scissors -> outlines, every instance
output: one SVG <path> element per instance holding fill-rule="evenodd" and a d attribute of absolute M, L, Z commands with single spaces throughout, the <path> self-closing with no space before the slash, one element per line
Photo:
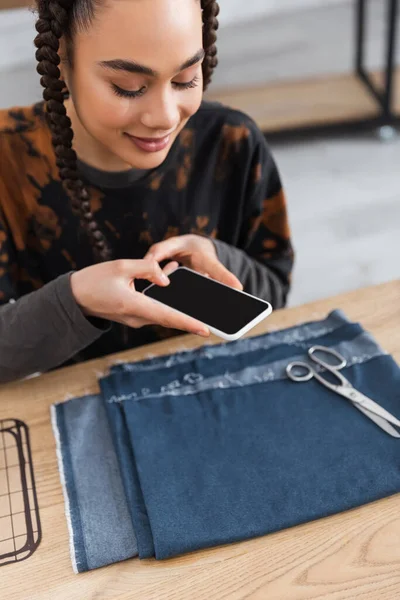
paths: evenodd
<path fill-rule="evenodd" d="M 295 382 L 305 382 L 314 378 L 326 387 L 352 402 L 354 406 L 390 435 L 400 439 L 400 434 L 391 424 L 400 427 L 400 422 L 397 418 L 375 402 L 354 388 L 350 382 L 339 371 L 346 367 L 347 363 L 346 359 L 332 348 L 317 345 L 312 347 L 308 351 L 308 357 L 320 367 L 331 374 L 340 383 L 332 383 L 320 374 L 318 369 L 305 362 L 296 361 L 289 364 L 286 369 L 286 373 L 291 380 Z M 339 362 L 333 365 L 327 362 L 317 354 L 327 355 L 333 357 Z M 295 369 L 305 371 L 305 374 L 296 374 Z"/>

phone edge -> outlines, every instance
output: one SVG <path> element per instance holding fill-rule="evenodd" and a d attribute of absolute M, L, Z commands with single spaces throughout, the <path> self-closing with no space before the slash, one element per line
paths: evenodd
<path fill-rule="evenodd" d="M 244 295 L 254 298 L 263 303 L 267 306 L 266 310 L 259 315 L 239 331 L 233 334 L 228 334 L 211 326 L 204 322 L 197 319 L 195 319 L 207 327 L 210 331 L 212 333 L 218 337 L 226 341 L 234 341 L 238 340 L 272 314 L 273 310 L 271 303 L 258 297 L 241 290 L 236 290 L 230 286 L 216 280 L 208 277 L 189 268 L 184 266 L 178 266 L 171 274 L 178 270 L 186 270 L 206 279 L 211 279 L 217 283 L 237 292 Z M 189 315 L 153 298 L 150 298 L 151 300 L 169 308 L 179 314 L 187 317 L 191 317 Z M 145 295 L 148 290 L 153 287 L 160 287 L 153 283 L 152 283 L 140 292 Z"/>

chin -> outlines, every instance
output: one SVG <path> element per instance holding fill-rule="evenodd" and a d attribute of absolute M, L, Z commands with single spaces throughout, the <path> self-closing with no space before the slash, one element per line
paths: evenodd
<path fill-rule="evenodd" d="M 160 166 L 164 161 L 168 155 L 170 149 L 170 145 L 168 148 L 161 151 L 152 153 L 140 152 L 140 151 L 132 153 L 128 161 L 129 164 L 134 168 L 142 170 L 147 170 L 154 169 Z"/>

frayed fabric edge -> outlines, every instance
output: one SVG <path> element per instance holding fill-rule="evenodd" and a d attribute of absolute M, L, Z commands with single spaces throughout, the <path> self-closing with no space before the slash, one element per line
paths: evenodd
<path fill-rule="evenodd" d="M 61 449 L 61 440 L 57 420 L 56 406 L 50 406 L 52 428 L 56 443 L 56 452 L 61 483 L 63 492 L 65 513 L 69 535 L 70 556 L 71 556 L 72 567 L 75 574 L 79 573 L 75 552 L 74 537 L 71 518 L 69 497 L 65 477 L 64 466 Z"/>

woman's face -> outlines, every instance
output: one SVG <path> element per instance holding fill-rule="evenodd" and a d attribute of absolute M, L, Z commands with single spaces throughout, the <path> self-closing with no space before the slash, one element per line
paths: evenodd
<path fill-rule="evenodd" d="M 73 72 L 63 70 L 71 98 L 68 108 L 73 124 L 78 155 L 83 148 L 85 154 L 94 153 L 94 160 L 100 168 L 115 170 L 126 168 L 151 169 L 160 165 L 166 157 L 175 139 L 188 120 L 198 109 L 201 102 L 203 85 L 201 64 L 204 56 L 202 41 L 202 20 L 200 2 L 193 0 L 113 0 L 96 9 L 95 18 L 87 31 L 78 31 L 74 38 Z"/>

